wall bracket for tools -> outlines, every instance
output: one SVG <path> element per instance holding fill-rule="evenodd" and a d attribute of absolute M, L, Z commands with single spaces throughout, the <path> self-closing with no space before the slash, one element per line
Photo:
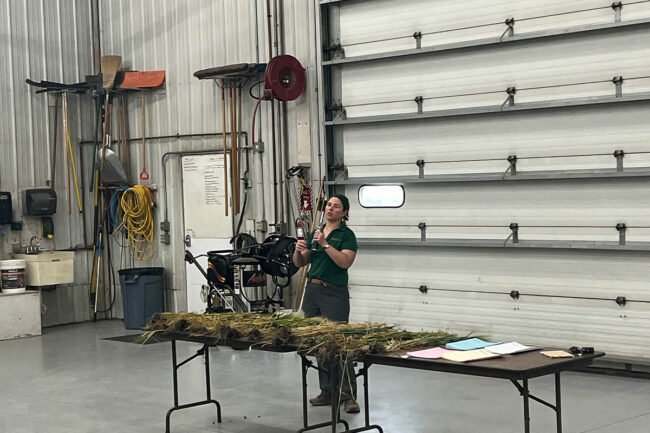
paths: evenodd
<path fill-rule="evenodd" d="M 214 80 L 218 86 L 226 88 L 238 88 L 244 86 L 248 80 L 254 77 L 259 73 L 264 71 L 266 64 L 249 63 L 241 63 L 235 64 L 209 68 L 197 71 L 193 75 L 200 80 L 209 79 Z"/>

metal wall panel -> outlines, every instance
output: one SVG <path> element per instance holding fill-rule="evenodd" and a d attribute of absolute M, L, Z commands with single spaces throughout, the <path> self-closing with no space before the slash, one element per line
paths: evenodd
<path fill-rule="evenodd" d="M 650 347 L 647 343 L 647 322 L 650 311 L 650 293 L 647 282 L 649 268 L 646 254 L 630 253 L 615 256 L 601 252 L 584 252 L 579 254 L 569 251 L 540 252 L 531 250 L 521 251 L 480 250 L 454 248 L 424 251 L 420 248 L 360 248 L 356 263 L 351 269 L 351 307 L 353 320 L 389 320 L 409 329 L 446 329 L 461 335 L 470 333 L 492 336 L 504 341 L 524 339 L 531 344 L 569 346 L 577 343 L 596 346 L 612 354 L 634 357 L 650 357 Z M 614 300 L 621 295 L 630 300 L 623 309 Z M 509 295 L 514 289 L 521 294 L 517 300 Z M 429 291 L 422 293 L 418 288 L 426 285 Z"/>
<path fill-rule="evenodd" d="M 3 258 L 12 252 L 12 243 L 27 244 L 32 236 L 41 237 L 40 218 L 22 216 L 22 193 L 23 189 L 51 186 L 52 144 L 54 133 L 55 96 L 38 94 L 24 82 L 26 78 L 70 83 L 83 81 L 86 74 L 92 74 L 90 15 L 90 3 L 72 0 L 36 1 L 3 0 L 0 4 L 0 21 L 3 29 L 0 33 L 0 53 L 4 60 L 0 66 L 0 75 L 4 78 L 0 90 L 0 135 L 3 141 L 0 152 L 0 190 L 11 192 L 13 201 L 13 221 L 23 221 L 23 231 L 4 231 L 1 244 Z M 43 325 L 83 321 L 89 318 L 86 267 L 87 251 L 80 250 L 75 253 L 75 284 L 62 286 L 43 295 L 43 303 L 48 311 L 43 318 Z M 68 214 L 61 111 L 59 111 L 57 136 L 55 189 L 59 200 L 57 212 L 54 216 L 55 240 L 41 239 L 41 246 L 50 249 L 67 249 L 84 244 L 82 214 L 75 210 Z M 92 119 L 92 101 L 88 98 L 69 95 L 69 119 L 76 167 L 81 173 L 80 148 L 78 141 L 90 135 Z M 89 167 L 88 155 L 84 155 L 84 167 Z M 85 190 L 84 197 L 87 203 L 91 195 Z M 83 304 L 85 308 L 73 308 Z"/>
<path fill-rule="evenodd" d="M 615 169 L 614 149 L 623 149 L 628 153 L 625 157 L 625 167 L 640 167 L 648 165 L 648 155 L 639 152 L 647 151 L 647 143 L 650 139 L 650 125 L 639 120 L 650 116 L 650 108 L 645 102 L 621 106 L 580 109 L 567 109 L 539 112 L 513 113 L 476 116 L 470 119 L 460 117 L 426 121 L 412 122 L 401 127 L 389 124 L 367 125 L 348 125 L 343 128 L 346 144 L 345 152 L 349 176 L 354 177 L 385 175 L 418 175 L 416 160 L 425 160 L 424 171 L 426 175 L 463 173 L 504 172 L 509 166 L 507 156 L 518 155 L 517 168 L 522 172 L 534 170 Z M 395 152 L 395 143 L 399 143 L 399 152 Z"/>
<path fill-rule="evenodd" d="M 221 131 L 221 92 L 212 80 L 197 80 L 192 74 L 197 70 L 230 64 L 264 62 L 268 60 L 266 21 L 266 4 L 265 0 L 247 1 L 228 0 L 220 1 L 153 0 L 137 2 L 113 0 L 101 2 L 102 53 L 122 56 L 122 68 L 128 70 L 166 70 L 166 83 L 163 90 L 151 92 L 146 101 L 146 136 L 213 133 Z M 151 263 L 125 263 L 121 266 L 164 266 L 167 270 L 168 310 L 186 310 L 185 291 L 186 287 L 183 236 L 182 194 L 179 156 L 169 156 L 166 164 L 171 244 L 160 244 L 158 225 L 163 219 L 162 158 L 167 152 L 187 152 L 223 149 L 221 137 L 150 140 L 147 146 L 147 166 L 151 181 L 141 183 L 137 178 L 142 166 L 141 142 L 130 142 L 128 152 L 128 174 L 133 182 L 159 186 L 155 198 L 159 205 L 155 213 L 155 240 L 156 256 Z M 303 113 L 317 112 L 315 97 L 315 66 L 314 47 L 309 36 L 314 30 L 313 5 L 297 0 L 271 3 L 271 12 L 279 41 L 273 49 L 273 56 L 284 52 L 294 55 L 307 67 L 308 91 L 296 101 L 287 103 L 285 111 L 276 103 L 277 128 L 286 139 L 278 138 L 277 144 L 287 162 L 281 166 L 294 165 L 298 137 L 296 119 Z M 256 126 L 256 141 L 260 136 L 266 145 L 263 155 L 250 153 L 251 185 L 245 219 L 274 223 L 270 114 L 270 104 L 265 102 L 260 105 Z M 137 95 L 127 95 L 129 137 L 141 137 L 141 98 Z M 247 94 L 252 81 L 242 91 L 242 130 L 247 133 L 242 144 L 251 144 L 251 114 L 256 101 Z M 282 170 L 279 166 L 276 175 L 284 195 Z M 119 294 L 115 314 L 120 316 Z M 262 233 L 251 233 L 262 239 Z"/>
<path fill-rule="evenodd" d="M 648 252 L 494 248 L 371 246 L 362 244 L 351 272 L 352 319 L 384 321 L 414 329 L 439 328 L 540 345 L 593 345 L 613 355 L 649 358 L 647 317 L 650 310 Z M 507 103 L 506 87 L 516 86 L 515 104 L 536 101 L 554 101 L 615 95 L 614 76 L 624 75 L 623 94 L 650 90 L 647 24 L 608 31 L 549 37 L 509 44 L 498 44 L 388 59 L 330 65 L 334 102 L 340 97 L 347 118 L 417 112 L 416 96 L 424 96 L 423 111 L 493 106 Z M 507 173 L 509 155 L 517 155 L 517 171 L 616 169 L 615 150 L 625 149 L 625 167 L 650 167 L 650 131 L 646 121 L 650 108 L 647 102 L 446 117 L 432 119 L 333 126 L 342 135 L 329 141 L 342 158 L 349 177 L 380 177 L 389 184 L 391 176 L 418 176 L 417 160 L 424 160 L 424 175 L 488 173 Z M 345 185 L 344 190 L 352 200 L 350 225 L 360 238 L 409 239 L 416 241 L 421 237 L 419 222 L 426 222 L 426 239 L 508 239 L 510 222 L 520 223 L 520 240 L 617 242 L 616 223 L 628 223 L 627 241 L 649 241 L 649 232 L 645 177 L 640 179 L 437 183 L 405 184 L 406 203 L 399 209 L 366 209 L 357 204 L 358 185 Z M 331 8 L 330 37 L 323 45 L 341 43 L 346 58 L 416 48 L 415 32 L 422 32 L 421 47 L 507 36 L 506 18 L 515 18 L 514 34 L 615 22 L 617 16 L 611 5 L 591 0 L 567 2 L 466 0 L 454 2 L 376 0 L 363 2 L 342 2 L 320 7 Z M 626 5 L 620 12 L 622 21 L 650 17 L 650 2 Z M 630 301 L 618 306 L 616 297 Z M 512 290 L 520 293 L 517 299 L 510 296 Z M 426 294 L 417 289 L 427 285 Z"/>
<path fill-rule="evenodd" d="M 122 55 L 124 70 L 166 70 L 166 84 L 164 89 L 146 95 L 146 136 L 153 136 L 213 133 L 221 131 L 220 91 L 212 81 L 198 81 L 192 74 L 198 69 L 243 62 L 264 62 L 268 61 L 265 1 L 197 1 L 175 0 L 137 2 L 115 0 L 100 2 L 101 51 L 105 55 Z M 73 83 L 81 81 L 93 71 L 90 3 L 71 0 L 34 1 L 2 0 L 0 4 L 0 18 L 6 30 L 1 33 L 0 52 L 5 60 L 0 68 L 9 85 L 0 87 L 0 98 L 10 103 L 1 105 L 0 130 L 6 144 L 1 147 L 0 188 L 14 195 L 14 220 L 21 220 L 19 193 L 27 187 L 48 185 L 50 178 L 55 96 L 36 95 L 24 83 L 25 78 Z M 168 310 L 185 309 L 185 269 L 183 259 L 183 223 L 179 160 L 175 155 L 169 157 L 166 166 L 168 176 L 169 218 L 171 222 L 171 244 L 159 243 L 158 223 L 163 219 L 162 158 L 165 153 L 222 149 L 222 137 L 207 136 L 153 140 L 148 141 L 146 164 L 151 179 L 147 184 L 156 190 L 155 241 L 156 256 L 151 263 L 133 262 L 114 239 L 113 258 L 116 279 L 118 269 L 139 266 L 164 266 L 167 270 Z M 296 0 L 291 2 L 271 1 L 274 36 L 280 40 L 274 46 L 273 56 L 285 52 L 295 56 L 307 67 L 308 91 L 298 100 L 287 104 L 283 111 L 277 102 L 278 148 L 283 148 L 276 176 L 282 190 L 282 169 L 296 162 L 298 136 L 317 137 L 318 129 L 310 126 L 312 115 L 317 115 L 316 89 L 314 4 Z M 54 241 L 42 240 L 43 247 L 60 249 L 79 248 L 92 242 L 92 195 L 89 190 L 93 152 L 94 104 L 89 96 L 69 95 L 71 135 L 86 208 L 83 214 L 75 210 L 73 189 L 69 214 L 63 155 L 61 113 L 58 118 L 56 182 L 60 208 L 54 218 L 56 234 Z M 87 320 L 92 316 L 88 306 L 92 251 L 80 250 L 75 256 L 75 284 L 44 293 L 44 326 Z M 267 144 L 265 153 L 251 155 L 251 189 L 245 218 L 273 223 L 270 117 L 269 103 L 262 103 L 257 121 L 257 135 Z M 8 232 L 1 243 L 5 255 L 11 252 L 11 242 L 25 244 L 40 231 L 40 220 L 23 217 L 23 232 Z M 142 137 L 140 94 L 125 94 L 128 120 L 128 137 Z M 126 170 L 132 182 L 137 183 L 142 166 L 142 149 L 139 141 L 129 141 Z M 242 130 L 250 134 L 251 113 L 255 101 L 247 95 L 247 87 L 243 90 Z M 120 289 L 116 283 L 114 305 L 109 317 L 122 317 Z M 117 97 L 112 116 L 117 119 L 120 102 Z M 295 126 L 298 119 L 304 123 L 301 131 Z M 248 144 L 249 136 L 245 134 L 242 144 Z"/>
<path fill-rule="evenodd" d="M 646 180 L 619 180 L 612 182 L 596 182 L 587 180 L 567 181 L 506 183 L 502 182 L 476 183 L 464 183 L 448 185 L 405 185 L 406 200 L 404 206 L 396 209 L 387 208 L 363 209 L 356 203 L 351 204 L 351 213 L 354 217 L 349 224 L 361 238 L 420 238 L 419 222 L 427 223 L 426 238 L 490 239 L 506 239 L 510 234 L 509 223 L 517 222 L 520 226 L 519 240 L 560 240 L 617 241 L 619 234 L 616 229 L 616 224 L 625 223 L 631 227 L 626 237 L 627 241 L 650 241 L 650 228 L 647 223 L 650 216 L 650 198 Z M 349 188 L 351 197 L 357 195 L 356 189 Z"/>

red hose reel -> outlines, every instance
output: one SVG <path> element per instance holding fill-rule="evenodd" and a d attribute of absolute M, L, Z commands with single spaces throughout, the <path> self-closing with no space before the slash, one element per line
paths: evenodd
<path fill-rule="evenodd" d="M 281 55 L 273 58 L 268 62 L 265 72 L 265 92 L 270 90 L 274 99 L 285 101 L 292 101 L 298 98 L 304 90 L 305 86 L 305 70 L 297 59 L 290 55 Z"/>

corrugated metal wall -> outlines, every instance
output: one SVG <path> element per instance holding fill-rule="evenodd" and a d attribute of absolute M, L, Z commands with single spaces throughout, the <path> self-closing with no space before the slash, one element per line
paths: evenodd
<path fill-rule="evenodd" d="M 102 55 L 121 55 L 123 70 L 166 70 L 166 87 L 147 96 L 146 109 L 146 136 L 156 136 L 213 133 L 221 132 L 221 93 L 213 81 L 196 79 L 192 74 L 197 70 L 229 64 L 267 62 L 266 1 L 207 0 L 195 1 L 174 0 L 133 2 L 113 0 L 100 2 Z M 164 266 L 167 270 L 168 310 L 182 310 L 186 309 L 182 200 L 180 158 L 171 155 L 166 163 L 171 244 L 160 244 L 158 225 L 163 218 L 162 159 L 167 152 L 186 152 L 222 149 L 221 137 L 196 137 L 148 141 L 146 157 L 150 181 L 140 183 L 157 185 L 156 200 L 159 205 L 155 215 L 156 233 L 155 238 L 156 256 L 151 263 L 135 263 L 135 266 Z M 315 61 L 313 40 L 314 28 L 314 5 L 310 2 L 296 1 L 271 2 L 275 36 L 277 30 L 279 42 L 273 53 L 285 52 L 298 58 L 308 70 L 308 90 L 299 100 L 286 104 L 286 121 L 281 121 L 279 104 L 276 111 L 277 127 L 286 138 L 277 142 L 287 156 L 289 165 L 295 165 L 297 144 L 297 119 L 309 118 L 310 113 L 318 114 L 315 98 Z M 270 111 L 268 103 L 262 103 L 257 120 L 260 129 L 255 134 L 266 143 L 263 155 L 251 154 L 251 189 L 245 218 L 273 223 L 272 164 L 270 130 Z M 141 137 L 141 108 L 139 96 L 127 95 L 129 137 Z M 136 182 L 142 166 L 141 142 L 130 142 L 128 152 L 130 180 Z M 255 100 L 247 94 L 252 82 L 243 88 L 242 129 L 250 140 L 251 115 Z M 283 176 L 278 168 L 277 177 L 281 181 Z M 116 314 L 120 315 L 118 298 Z M 260 240 L 264 234 L 255 233 Z"/>
<path fill-rule="evenodd" d="M 334 99 L 340 98 L 347 117 L 331 122 L 332 141 L 350 176 L 339 183 L 349 196 L 356 199 L 361 178 L 381 177 L 384 184 L 401 175 L 418 179 L 420 159 L 427 176 L 457 175 L 457 179 L 491 172 L 509 177 L 507 156 L 517 155 L 517 173 L 616 170 L 615 149 L 625 150 L 625 167 L 646 170 L 650 167 L 648 101 L 640 102 L 513 112 L 498 112 L 507 102 L 506 88 L 516 87 L 515 105 L 614 96 L 613 76 L 625 77 L 623 95 L 646 94 L 650 88 L 648 53 L 650 2 L 627 4 L 619 11 L 599 1 L 555 2 L 493 2 L 482 0 L 447 2 L 378 0 L 363 2 L 320 2 L 332 11 L 329 23 L 333 36 L 322 45 L 343 45 L 345 60 L 325 67 L 331 74 Z M 353 200 L 350 225 L 364 242 L 351 272 L 353 319 L 386 321 L 412 328 L 444 328 L 463 334 L 471 332 L 503 340 L 564 347 L 589 344 L 612 355 L 649 358 L 650 306 L 648 251 L 592 250 L 600 242 L 618 243 L 617 223 L 626 223 L 626 242 L 648 242 L 650 235 L 647 175 L 640 178 L 620 179 L 534 180 L 523 182 L 418 182 L 405 182 L 406 204 L 398 209 L 367 209 Z M 555 242 L 555 249 L 463 248 L 493 239 L 493 246 L 512 244 L 510 224 L 520 224 L 519 239 L 549 246 Z M 430 53 L 354 62 L 354 57 L 416 49 L 415 33 L 422 32 L 422 50 L 437 46 Z M 607 31 L 563 34 L 562 29 L 643 19 L 644 23 Z M 508 44 L 507 18 L 514 18 L 514 36 L 540 31 L 558 33 Z M 439 117 L 417 119 L 417 96 L 423 96 L 421 112 L 440 112 Z M 383 122 L 372 117 L 407 114 L 412 120 Z M 471 107 L 496 107 L 493 114 L 461 113 Z M 419 224 L 426 223 L 426 241 L 421 243 Z M 466 44 L 473 40 L 476 46 L 460 49 L 452 44 Z M 626 305 L 617 305 L 616 297 L 626 297 Z M 369 123 L 354 123 L 365 116 Z M 566 249 L 579 244 L 586 249 Z"/>
<path fill-rule="evenodd" d="M 264 62 L 268 61 L 265 1 L 196 1 L 176 0 L 135 2 L 114 0 L 100 2 L 101 54 L 122 56 L 122 70 L 166 70 L 165 89 L 148 94 L 146 100 L 146 136 L 216 133 L 221 131 L 220 93 L 214 82 L 197 80 L 192 75 L 195 70 L 242 62 Z M 26 2 L 17 0 L 0 1 L 0 20 L 4 23 L 0 48 L 4 60 L 0 69 L 5 85 L 0 86 L 0 98 L 8 103 L 1 105 L 0 128 L 3 139 L 0 179 L 0 189 L 18 197 L 23 189 L 36 186 L 47 186 L 50 179 L 55 97 L 35 93 L 23 82 L 27 78 L 70 83 L 83 81 L 86 75 L 93 74 L 91 2 L 68 0 Z M 41 245 L 51 249 L 80 248 L 75 257 L 75 283 L 43 293 L 44 311 L 43 326 L 87 320 L 93 317 L 88 303 L 92 252 L 81 248 L 92 243 L 92 195 L 89 190 L 91 172 L 94 105 L 90 95 L 69 95 L 71 135 L 85 202 L 85 236 L 82 216 L 73 209 L 69 214 L 63 158 L 61 112 L 58 119 L 58 137 L 55 187 L 59 198 L 58 212 L 54 217 L 56 235 L 54 241 L 41 240 Z M 221 137 L 199 137 L 148 140 L 146 163 L 151 180 L 146 184 L 156 189 L 155 238 L 156 257 L 150 262 L 134 262 L 114 241 L 113 260 L 115 271 L 124 267 L 163 266 L 167 269 L 168 310 L 185 309 L 185 276 L 180 160 L 175 154 L 167 158 L 169 213 L 171 224 L 171 244 L 159 243 L 159 224 L 163 217 L 162 158 L 166 153 L 200 151 L 221 148 Z M 311 122 L 311 116 L 317 116 L 313 2 L 295 1 L 270 2 L 273 16 L 274 55 L 284 52 L 295 55 L 308 70 L 308 91 L 297 101 L 277 107 L 277 123 L 278 145 L 290 166 L 297 161 L 298 122 L 302 122 L 301 137 L 317 137 L 318 131 Z M 251 155 L 252 182 L 246 219 L 273 221 L 270 121 L 270 108 L 263 102 L 258 118 L 259 132 L 267 150 L 261 155 Z M 2 246 L 6 258 L 13 242 L 28 243 L 31 237 L 40 234 L 40 219 L 21 217 L 20 200 L 14 198 L 14 220 L 23 220 L 24 230 L 20 232 L 3 231 Z M 141 107 L 139 94 L 126 94 L 129 139 L 141 137 Z M 127 157 L 129 179 L 136 184 L 142 167 L 142 152 L 140 141 L 129 141 Z M 254 99 L 247 96 L 248 85 L 244 89 L 242 129 L 249 134 Z M 113 309 L 107 316 L 122 317 L 121 299 L 118 283 Z M 284 200 L 283 175 L 278 167 L 280 198 Z M 121 107 L 119 96 L 112 109 L 115 120 Z"/>
<path fill-rule="evenodd" d="M 2 139 L 0 163 L 0 190 L 11 192 L 13 201 L 13 220 L 23 222 L 23 231 L 11 231 L 9 226 L 2 227 L 2 257 L 6 259 L 12 251 L 12 243 L 27 244 L 32 236 L 41 236 L 40 218 L 22 217 L 22 203 L 21 194 L 24 189 L 51 186 L 52 148 L 54 133 L 55 97 L 37 93 L 24 82 L 26 78 L 72 83 L 83 81 L 86 74 L 92 74 L 90 3 L 73 0 L 40 0 L 28 1 L 6 0 L 0 3 L 0 21 L 2 25 L 0 47 L 2 84 L 0 88 L 0 135 Z M 88 265 L 90 258 L 87 251 L 81 249 L 75 253 L 75 284 L 61 285 L 54 290 L 43 293 L 44 314 L 43 326 L 88 320 L 90 316 L 88 305 Z M 57 136 L 55 187 L 58 197 L 58 210 L 54 216 L 55 240 L 41 240 L 41 246 L 51 249 L 68 249 L 85 245 L 82 217 L 76 209 L 68 213 L 61 113 L 59 110 L 59 124 Z M 79 140 L 89 136 L 92 130 L 92 101 L 86 97 L 69 95 L 69 117 L 73 147 L 77 170 L 81 170 L 80 151 L 83 155 L 84 167 L 88 168 L 90 154 L 78 145 Z M 86 191 L 84 197 L 88 204 L 90 196 Z M 88 185 L 87 175 L 84 185 Z"/>

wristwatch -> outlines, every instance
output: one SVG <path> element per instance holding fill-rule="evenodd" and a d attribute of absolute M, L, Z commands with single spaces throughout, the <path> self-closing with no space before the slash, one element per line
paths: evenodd
<path fill-rule="evenodd" d="M 323 249 L 327 249 L 331 247 L 330 246 L 329 244 L 325 244 L 323 247 Z"/>

